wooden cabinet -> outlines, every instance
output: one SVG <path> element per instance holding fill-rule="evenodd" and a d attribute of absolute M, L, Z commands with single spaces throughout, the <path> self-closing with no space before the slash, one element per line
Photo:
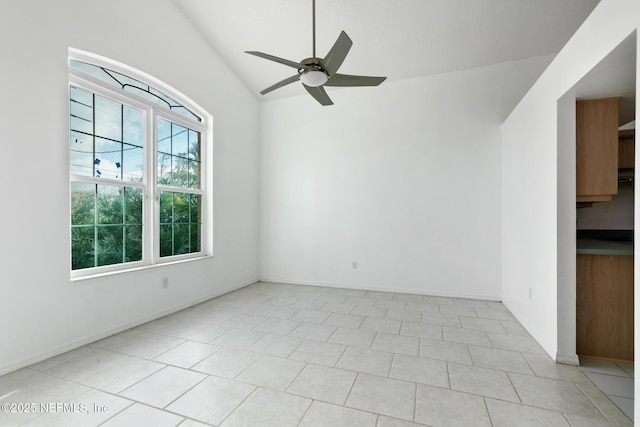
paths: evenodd
<path fill-rule="evenodd" d="M 612 360 L 633 361 L 634 325 L 633 285 L 634 257 L 629 255 L 595 255 L 577 254 L 576 334 L 576 350 L 578 355 Z"/>
<path fill-rule="evenodd" d="M 635 130 L 629 131 L 620 131 L 619 136 L 618 163 L 618 169 L 630 169 L 635 167 Z"/>
<path fill-rule="evenodd" d="M 618 112 L 619 98 L 607 98 L 605 99 L 576 101 L 576 188 L 577 202 L 588 202 L 609 201 L 618 191 Z"/>

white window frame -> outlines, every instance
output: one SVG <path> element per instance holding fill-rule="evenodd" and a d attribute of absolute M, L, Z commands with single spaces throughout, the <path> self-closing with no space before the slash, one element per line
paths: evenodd
<path fill-rule="evenodd" d="M 143 158 L 143 181 L 140 183 L 85 176 L 74 176 L 69 172 L 70 182 L 81 182 L 116 185 L 122 187 L 134 187 L 143 189 L 143 237 L 142 260 L 87 268 L 71 271 L 71 244 L 69 255 L 69 266 L 72 280 L 96 277 L 108 274 L 132 271 L 155 266 L 203 258 L 212 256 L 210 175 L 211 116 L 195 103 L 165 84 L 147 75 L 132 68 L 96 55 L 69 48 L 69 60 L 77 60 L 112 70 L 136 79 L 166 94 L 201 118 L 201 122 L 149 101 L 131 92 L 127 92 L 76 69 L 69 67 L 69 90 L 73 86 L 142 111 L 145 120 Z M 157 181 L 157 125 L 158 117 L 200 133 L 200 189 L 192 189 L 159 185 Z M 159 229 L 160 219 L 160 191 L 171 191 L 201 195 L 201 211 L 200 252 L 160 257 Z M 71 223 L 68 230 L 71 237 Z"/>

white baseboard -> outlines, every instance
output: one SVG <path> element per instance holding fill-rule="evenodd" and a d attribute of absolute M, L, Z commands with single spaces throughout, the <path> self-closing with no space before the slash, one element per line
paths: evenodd
<path fill-rule="evenodd" d="M 556 362 L 562 364 L 577 366 L 579 366 L 580 363 L 579 358 L 577 354 L 564 354 L 556 353 Z"/>
<path fill-rule="evenodd" d="M 277 283 L 311 286 L 316 286 L 357 290 L 379 292 L 388 292 L 395 293 L 445 297 L 471 299 L 500 302 L 500 298 L 495 296 L 478 294 L 447 292 L 435 291 L 431 289 L 395 288 L 355 285 L 357 284 L 338 283 L 314 281 L 302 280 L 294 280 L 270 277 L 261 278 L 260 282 Z"/>

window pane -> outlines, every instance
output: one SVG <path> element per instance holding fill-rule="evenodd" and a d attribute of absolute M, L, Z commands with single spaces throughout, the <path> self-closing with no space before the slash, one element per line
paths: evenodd
<path fill-rule="evenodd" d="M 122 141 L 122 105 L 118 103 L 106 99 L 99 96 L 95 96 L 95 134 L 103 137 L 117 141 Z"/>
<path fill-rule="evenodd" d="M 142 260 L 142 225 L 129 225 L 125 227 L 125 251 L 126 257 L 125 262 L 139 261 Z"/>
<path fill-rule="evenodd" d="M 173 202 L 174 213 L 173 220 L 174 223 L 185 223 L 189 222 L 189 206 L 188 202 L 189 194 L 179 193 L 174 193 Z"/>
<path fill-rule="evenodd" d="M 123 231 L 123 225 L 108 225 L 106 226 L 97 226 L 97 240 L 96 244 L 97 254 L 97 265 L 99 266 L 116 264 L 124 262 Z"/>
<path fill-rule="evenodd" d="M 173 226 L 169 224 L 160 225 L 160 257 L 173 256 L 173 236 L 172 232 Z"/>
<path fill-rule="evenodd" d="M 97 200 L 97 224 L 123 224 L 123 188 L 114 186 L 98 185 Z"/>
<path fill-rule="evenodd" d="M 199 252 L 201 247 L 201 238 L 200 234 L 201 226 L 201 196 L 185 193 L 163 191 L 160 195 L 160 253 L 161 257 Z"/>
<path fill-rule="evenodd" d="M 123 144 L 99 137 L 95 137 L 95 157 L 93 161 L 95 169 L 95 178 L 121 179 L 122 152 Z"/>
<path fill-rule="evenodd" d="M 95 225 L 95 205 L 96 189 L 94 184 L 89 183 L 71 182 L 71 225 Z"/>
<path fill-rule="evenodd" d="M 93 176 L 94 170 L 93 159 L 93 138 L 90 136 L 71 131 L 70 136 L 70 172 L 72 175 L 89 176 Z"/>
<path fill-rule="evenodd" d="M 70 128 L 75 131 L 87 134 L 93 134 L 93 94 L 75 87 L 70 87 Z"/>
<path fill-rule="evenodd" d="M 72 226 L 71 229 L 72 251 L 72 270 L 73 270 L 95 267 L 95 226 Z"/>
<path fill-rule="evenodd" d="M 129 182 L 143 182 L 144 154 L 142 147 L 128 145 L 124 144 L 123 148 L 121 169 L 122 179 Z"/>
<path fill-rule="evenodd" d="M 123 142 L 141 147 L 143 146 L 144 136 L 144 117 L 143 112 L 124 105 L 124 113 Z"/>
<path fill-rule="evenodd" d="M 142 219 L 143 205 L 143 193 L 142 189 L 138 188 L 125 187 L 125 224 L 134 225 L 142 225 L 143 221 Z"/>
<path fill-rule="evenodd" d="M 159 184 L 176 187 L 200 189 L 200 133 L 162 119 L 158 119 L 157 130 L 158 156 L 157 174 Z"/>

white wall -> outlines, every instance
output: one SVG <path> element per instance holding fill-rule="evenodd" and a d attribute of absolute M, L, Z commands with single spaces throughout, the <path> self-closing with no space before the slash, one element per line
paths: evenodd
<path fill-rule="evenodd" d="M 336 105 L 322 108 L 300 88 L 303 96 L 261 103 L 261 204 L 261 279 L 273 281 L 320 284 L 358 288 L 494 299 L 501 298 L 501 164 L 500 127 L 503 120 L 550 61 L 550 56 L 529 60 L 400 81 L 388 81 L 376 88 L 348 88 L 328 92 Z"/>
<path fill-rule="evenodd" d="M 258 279 L 258 103 L 169 0 L 117 0 L 13 1 L 1 0 L 0 5 L 0 94 L 0 120 L 2 156 L 0 175 L 2 190 L 0 217 L 3 225 L 0 255 L 2 270 L 0 284 L 0 374 L 82 344 L 109 333 L 160 315 Z M 67 60 L 69 47 L 85 50 L 122 62 L 158 78 L 191 98 L 213 115 L 213 226 L 215 258 L 71 283 L 69 279 L 68 91 Z M 162 277 L 168 277 L 170 286 L 166 291 L 160 287 Z"/>
<path fill-rule="evenodd" d="M 557 143 L 576 144 L 568 129 L 558 122 L 558 116 L 568 120 L 574 117 L 566 93 L 601 60 L 640 25 L 640 3 L 636 0 L 603 0 L 559 54 L 505 122 L 503 127 L 502 166 L 502 239 L 503 243 L 502 270 L 503 301 L 542 345 L 549 354 L 560 359 L 575 357 L 575 316 L 567 315 L 567 310 L 575 309 L 575 267 L 566 267 L 575 258 L 575 164 L 575 153 L 571 156 L 571 149 Z"/>

